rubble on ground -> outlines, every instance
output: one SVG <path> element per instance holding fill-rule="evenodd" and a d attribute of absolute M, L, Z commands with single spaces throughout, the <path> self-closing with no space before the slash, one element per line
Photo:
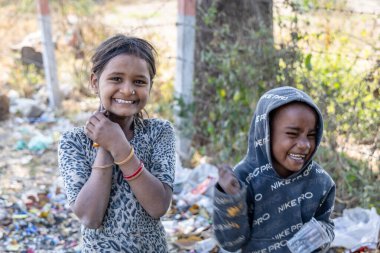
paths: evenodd
<path fill-rule="evenodd" d="M 63 184 L 57 166 L 57 156 L 56 149 L 59 136 L 62 131 L 73 127 L 69 120 L 62 118 L 56 118 L 53 113 L 46 112 L 46 108 L 40 108 L 38 115 L 34 113 L 18 114 L 22 117 L 16 117 L 16 111 L 13 106 L 13 117 L 2 122 L 0 129 L 0 240 L 0 252 L 23 252 L 27 253 L 44 252 L 80 252 L 80 224 L 66 202 L 66 196 L 63 190 Z M 203 163 L 192 169 L 185 168 L 177 161 L 175 184 L 172 204 L 168 212 L 162 219 L 163 224 L 167 233 L 171 252 L 226 252 L 219 248 L 216 242 L 213 238 L 211 224 L 213 187 L 218 177 L 217 168 L 211 164 Z M 337 244 L 330 252 L 376 252 L 377 242 L 360 241 L 359 237 L 360 244 L 350 245 L 349 250 Z M 11 104 L 21 109 L 23 102 Z M 338 219 L 336 222 L 338 229 L 343 221 Z M 373 214 L 373 209 L 370 217 L 380 217 Z"/>

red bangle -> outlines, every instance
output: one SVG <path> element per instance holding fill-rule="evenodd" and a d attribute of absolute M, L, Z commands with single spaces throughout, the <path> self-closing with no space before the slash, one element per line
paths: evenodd
<path fill-rule="evenodd" d="M 137 178 L 142 172 L 144 167 L 144 165 L 142 161 L 140 161 L 140 164 L 138 169 L 131 175 L 127 176 L 123 176 L 124 179 L 128 181 L 130 181 Z"/>

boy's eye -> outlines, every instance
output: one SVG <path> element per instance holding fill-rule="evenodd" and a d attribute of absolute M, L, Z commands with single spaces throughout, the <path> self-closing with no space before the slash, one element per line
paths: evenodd
<path fill-rule="evenodd" d="M 286 134 L 290 136 L 295 136 L 298 134 L 294 132 L 287 132 Z"/>
<path fill-rule="evenodd" d="M 109 79 L 116 82 L 120 82 L 122 79 L 119 77 L 112 77 Z"/>
<path fill-rule="evenodd" d="M 308 134 L 308 137 L 315 138 L 316 137 L 316 133 L 312 133 Z"/>

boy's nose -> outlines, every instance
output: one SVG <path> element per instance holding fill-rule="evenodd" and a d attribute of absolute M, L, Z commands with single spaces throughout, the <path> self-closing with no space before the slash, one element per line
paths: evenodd
<path fill-rule="evenodd" d="M 310 141 L 306 138 L 302 138 L 297 142 L 299 143 L 297 143 L 300 149 L 302 149 L 302 151 L 307 150 L 309 150 L 311 147 L 311 145 Z"/>

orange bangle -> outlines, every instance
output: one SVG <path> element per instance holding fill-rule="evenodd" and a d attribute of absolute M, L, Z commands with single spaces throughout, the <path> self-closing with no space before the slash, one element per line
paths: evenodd
<path fill-rule="evenodd" d="M 121 165 L 122 165 L 130 161 L 132 158 L 134 154 L 134 150 L 133 146 L 131 146 L 131 150 L 129 154 L 125 159 L 120 162 L 116 162 L 115 160 L 115 164 L 120 166 Z"/>

